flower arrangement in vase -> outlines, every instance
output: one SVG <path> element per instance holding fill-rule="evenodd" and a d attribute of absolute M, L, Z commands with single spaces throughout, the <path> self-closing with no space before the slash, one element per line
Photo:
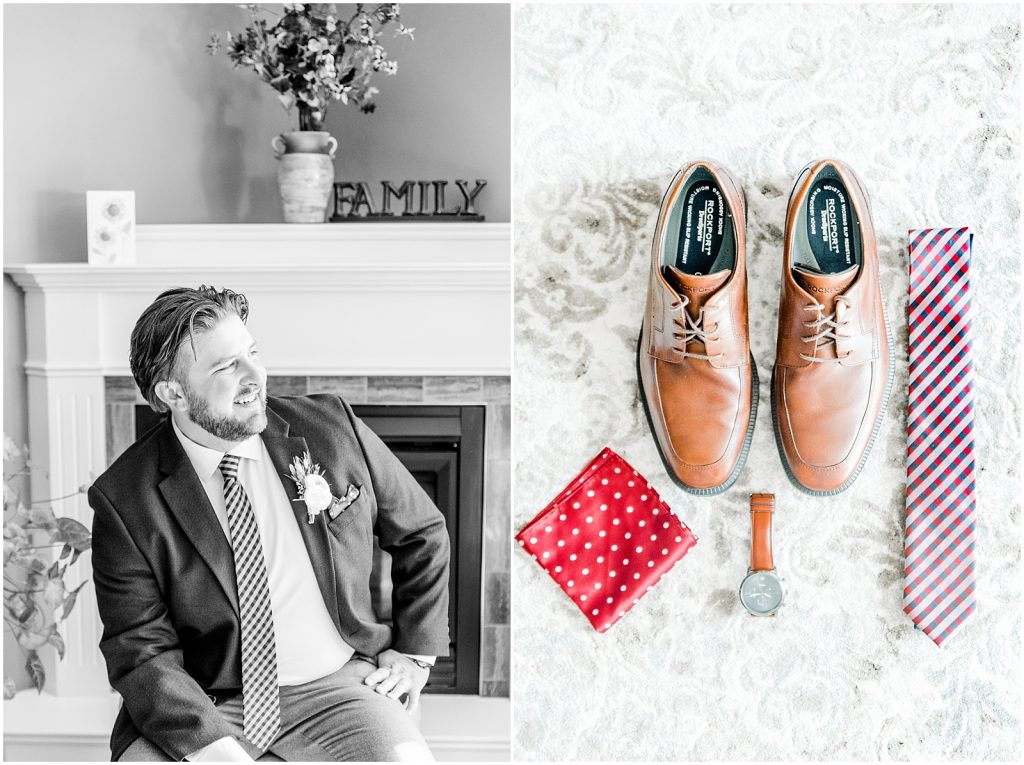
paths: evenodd
<path fill-rule="evenodd" d="M 273 137 L 271 144 L 279 161 L 278 176 L 287 222 L 323 222 L 333 181 L 333 158 L 338 142 L 322 128 L 329 104 L 334 101 L 357 106 L 366 114 L 375 111 L 374 96 L 380 91 L 370 84 L 374 73 L 396 74 L 398 64 L 388 56 L 379 38 L 385 28 L 395 24 L 395 36 L 413 36 L 413 30 L 401 24 L 399 4 L 385 3 L 370 7 L 360 3 L 348 21 L 338 18 L 336 4 L 285 4 L 283 12 L 270 24 L 265 15 L 277 15 L 259 5 L 247 5 L 252 23 L 241 33 L 227 33 L 225 42 L 213 34 L 207 48 L 214 55 L 223 47 L 235 67 L 250 68 L 274 90 L 285 111 L 298 113 L 298 130 Z"/>

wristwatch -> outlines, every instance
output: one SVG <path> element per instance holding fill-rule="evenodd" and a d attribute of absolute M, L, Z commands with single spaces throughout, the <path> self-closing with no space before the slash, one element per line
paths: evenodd
<path fill-rule="evenodd" d="M 739 595 L 741 604 L 753 616 L 774 616 L 783 603 L 783 590 L 781 581 L 775 571 L 772 549 L 772 527 L 774 511 L 774 495 L 768 493 L 750 494 L 751 526 L 752 530 L 750 567 L 740 586 Z"/>

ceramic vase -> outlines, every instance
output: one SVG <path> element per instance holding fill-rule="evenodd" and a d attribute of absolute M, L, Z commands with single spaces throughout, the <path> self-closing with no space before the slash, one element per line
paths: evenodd
<path fill-rule="evenodd" d="M 274 137 L 271 144 L 279 163 L 277 175 L 279 190 L 282 200 L 285 221 L 289 223 L 324 223 L 334 180 L 334 168 L 333 161 L 338 141 L 324 131 L 294 131 Z"/>

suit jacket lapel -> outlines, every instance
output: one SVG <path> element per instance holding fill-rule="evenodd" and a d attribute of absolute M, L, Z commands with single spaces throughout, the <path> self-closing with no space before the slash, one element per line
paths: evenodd
<path fill-rule="evenodd" d="M 305 503 L 298 500 L 296 483 L 291 479 L 288 468 L 295 457 L 300 457 L 308 449 L 305 437 L 289 435 L 290 425 L 267 405 L 268 426 L 261 436 L 282 482 L 311 561 L 314 573 L 325 604 L 336 625 L 340 626 L 334 560 L 331 554 L 326 512 L 319 513 L 313 524 L 309 524 Z"/>
<path fill-rule="evenodd" d="M 159 485 L 159 490 L 187 536 L 211 570 L 219 583 L 237 616 L 239 612 L 233 553 L 230 543 L 226 536 L 192 465 L 167 420 L 160 436 L 160 469 L 166 475 Z"/>

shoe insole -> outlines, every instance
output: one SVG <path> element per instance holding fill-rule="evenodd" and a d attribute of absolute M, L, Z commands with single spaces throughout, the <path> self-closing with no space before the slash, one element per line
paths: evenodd
<path fill-rule="evenodd" d="M 826 274 L 835 273 L 848 269 L 859 261 L 856 250 L 857 222 L 849 201 L 847 191 L 843 184 L 835 178 L 824 177 L 815 181 L 807 196 L 806 207 L 806 232 L 808 243 L 819 271 Z"/>
<path fill-rule="evenodd" d="M 722 192 L 713 179 L 703 179 L 686 188 L 683 203 L 683 213 L 680 228 L 675 262 L 674 266 L 685 273 L 698 275 L 711 273 L 729 265 L 715 262 L 719 259 L 727 234 L 731 234 L 731 216 Z"/>

